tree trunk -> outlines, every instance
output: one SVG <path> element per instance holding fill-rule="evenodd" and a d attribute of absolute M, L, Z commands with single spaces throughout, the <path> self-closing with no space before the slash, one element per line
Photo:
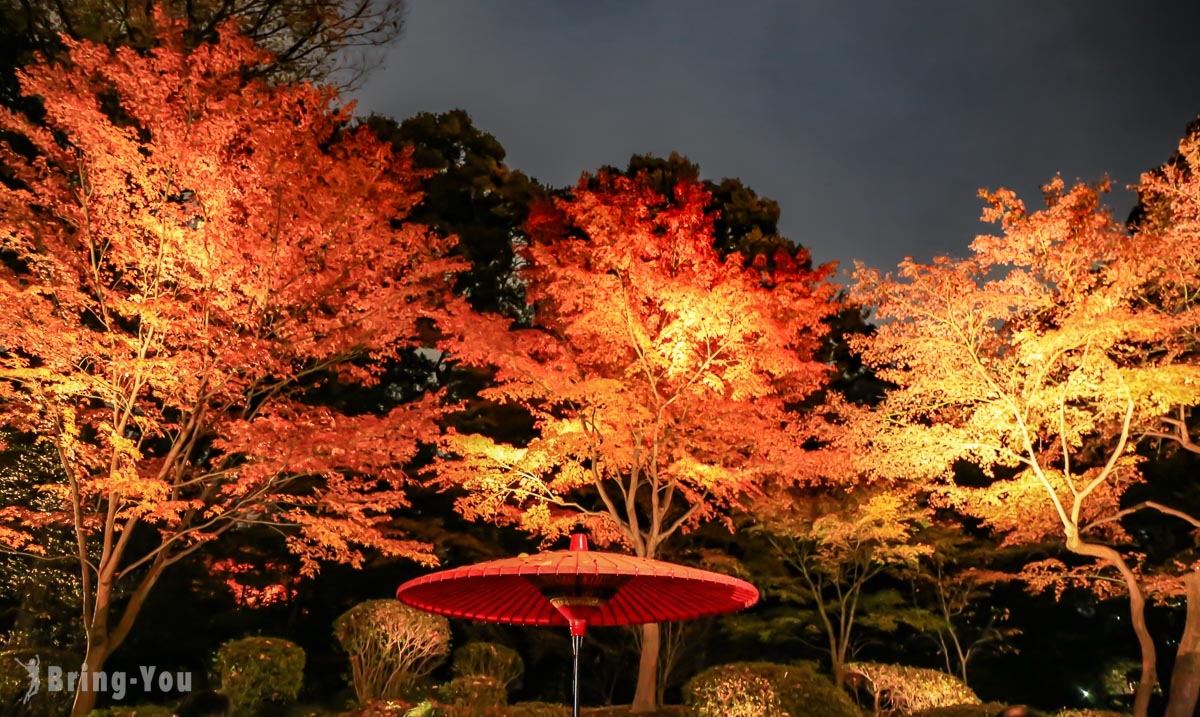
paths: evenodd
<path fill-rule="evenodd" d="M 846 676 L 845 672 L 846 654 L 848 642 L 843 641 L 840 645 L 832 640 L 830 641 L 834 643 L 831 647 L 831 667 L 833 674 L 835 685 L 839 691 L 845 688 Z"/>
<path fill-rule="evenodd" d="M 1086 543 L 1080 539 L 1077 532 L 1069 529 L 1066 544 L 1068 549 L 1077 554 L 1096 558 L 1117 568 L 1129 592 L 1130 610 L 1131 621 L 1141 650 L 1142 668 L 1133 706 L 1133 717 L 1147 717 L 1150 702 L 1157 679 L 1156 672 L 1156 651 L 1145 620 L 1145 597 L 1135 575 L 1117 550 L 1105 545 Z"/>
<path fill-rule="evenodd" d="M 75 717 L 86 717 L 95 707 L 98 695 L 90 689 L 90 679 L 85 679 L 82 673 L 76 687 L 74 700 L 70 716 Z M 90 645 L 84 659 L 83 665 L 88 673 L 102 671 L 109 655 L 108 650 L 102 645 Z M 71 671 L 68 667 L 67 672 Z"/>
<path fill-rule="evenodd" d="M 102 670 L 108 658 L 123 643 L 145 603 L 146 598 L 167 564 L 163 553 L 159 553 L 127 602 L 115 627 L 110 628 L 109 620 L 111 607 L 112 583 L 107 579 L 98 581 L 91 626 L 87 626 L 87 653 L 84 660 L 88 673 Z M 71 717 L 86 717 L 94 708 L 96 696 L 82 679 L 77 684 Z"/>
<path fill-rule="evenodd" d="M 655 623 L 649 623 L 641 626 L 642 635 L 641 644 L 641 652 L 636 689 L 631 709 L 635 713 L 653 711 L 657 709 L 657 666 L 659 657 L 661 638 L 659 625 Z"/>
<path fill-rule="evenodd" d="M 1163 717 L 1193 717 L 1200 692 L 1200 572 L 1193 572 L 1184 578 L 1187 594 L 1185 627 L 1180 642 L 1171 678 L 1168 704 Z"/>

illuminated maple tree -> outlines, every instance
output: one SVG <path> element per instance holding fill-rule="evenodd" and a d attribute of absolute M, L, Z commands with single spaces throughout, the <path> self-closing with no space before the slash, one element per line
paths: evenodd
<path fill-rule="evenodd" d="M 163 571 L 208 543 L 246 526 L 261 524 L 278 528 L 309 574 L 324 560 L 359 563 L 366 548 L 433 563 L 429 547 L 387 531 L 388 512 L 405 507 L 403 464 L 437 435 L 438 397 L 429 395 L 381 414 L 346 415 L 310 399 L 315 386 L 333 382 L 373 383 L 381 363 L 418 344 L 424 320 L 436 321 L 454 300 L 447 298 L 457 263 L 442 258 L 448 245 L 416 225 L 394 225 L 418 199 L 409 165 L 366 130 L 348 130 L 349 107 L 338 107 L 335 92 L 306 85 L 274 86 L 247 77 L 269 58 L 226 25 L 218 41 L 185 51 L 181 26 L 159 19 L 168 30 L 150 53 L 68 41 L 69 64 L 39 63 L 22 72 L 22 89 L 45 107 L 43 123 L 0 110 L 0 125 L 7 134 L 0 170 L 0 422 L 53 447 L 61 473 L 41 488 L 57 502 L 0 507 L 0 538 L 7 549 L 54 558 L 37 538 L 39 525 L 67 526 L 81 578 L 88 667 L 95 672 L 126 637 Z M 95 693 L 79 692 L 73 713 L 87 714 Z M 116 602 L 118 583 L 129 599 Z"/>
<path fill-rule="evenodd" d="M 1144 303 L 1173 324 L 1175 331 L 1160 344 L 1148 346 L 1143 359 L 1150 364 L 1177 362 L 1198 363 L 1200 324 L 1197 320 L 1197 287 L 1200 283 L 1200 177 L 1200 124 L 1193 120 L 1173 157 L 1162 167 L 1144 174 L 1137 188 L 1140 201 L 1133 223 L 1145 240 L 1134 245 L 1132 261 L 1141 270 Z M 1177 558 L 1174 573 L 1184 573 L 1182 588 L 1170 574 L 1156 578 L 1159 595 L 1186 595 L 1186 618 L 1172 673 L 1166 717 L 1186 717 L 1193 714 L 1200 697 L 1200 571 L 1193 560 Z M 1161 417 L 1161 425 L 1144 432 L 1145 437 L 1173 442 L 1175 446 L 1194 454 L 1200 453 L 1200 444 L 1195 439 L 1195 405 L 1181 396 L 1170 412 Z M 1200 529 L 1200 522 L 1192 515 L 1177 511 L 1174 516 L 1186 519 L 1194 529 Z M 1143 245 L 1152 248 L 1156 259 L 1148 262 L 1139 250 Z"/>
<path fill-rule="evenodd" d="M 723 260 L 713 246 L 712 224 L 704 210 L 710 196 L 695 184 L 681 184 L 668 200 L 635 179 L 602 175 L 582 180 L 571 197 L 535 209 L 527 226 L 532 242 L 525 248 L 527 292 L 537 311 L 532 329 L 515 330 L 500 320 L 449 346 L 451 355 L 466 364 L 495 367 L 495 385 L 483 393 L 490 400 L 521 405 L 536 418 L 536 436 L 524 444 L 504 443 L 482 434 L 450 434 L 442 445 L 449 458 L 438 465 L 439 481 L 466 490 L 456 505 L 466 517 L 509 524 L 552 541 L 585 522 L 599 544 L 617 543 L 642 557 L 658 557 L 666 540 L 704 521 L 716 520 L 771 478 L 801 479 L 810 475 L 816 462 L 801 449 L 812 428 L 809 415 L 788 410 L 824 385 L 829 368 L 813 359 L 825 330 L 821 320 L 837 310 L 831 287 L 823 281 L 830 268 L 809 269 L 806 252 L 775 254 L 770 271 L 763 262 L 747 267 L 738 254 Z M 644 626 L 635 709 L 653 708 L 659 640 L 658 626 Z"/>
<path fill-rule="evenodd" d="M 877 414 L 862 424 L 864 444 L 872 447 L 868 464 L 876 474 L 930 478 L 942 501 L 980 519 L 1012 545 L 1056 539 L 1091 563 L 1064 576 L 1064 563 L 1031 565 L 1028 578 L 1081 578 L 1100 567 L 1115 572 L 1115 584 L 1127 591 L 1134 628 L 1142 651 L 1142 674 L 1134 705 L 1135 715 L 1145 715 L 1155 680 L 1155 650 L 1144 618 L 1146 590 L 1135 556 L 1121 547 L 1129 542 L 1120 520 L 1138 510 L 1156 510 L 1200 525 L 1192 516 L 1153 501 L 1127 506 L 1121 500 L 1129 487 L 1143 481 L 1134 444 L 1143 432 L 1157 428 L 1168 409 L 1200 402 L 1200 369 L 1172 349 L 1191 317 L 1150 299 L 1148 283 L 1154 276 L 1176 270 L 1154 236 L 1126 233 L 1099 204 L 1102 187 L 1066 186 L 1059 179 L 1046 187 L 1047 208 L 1032 213 L 1010 192 L 983 193 L 989 204 L 983 218 L 1002 224 L 1003 236 L 979 236 L 968 259 L 937 258 L 929 265 L 906 260 L 895 277 L 859 267 L 854 298 L 876 307 L 881 324 L 873 340 L 859 342 L 867 362 L 879 370 L 880 378 L 896 385 Z M 978 464 L 988 477 L 985 485 L 956 483 L 954 465 L 961 460 Z"/>
<path fill-rule="evenodd" d="M 870 591 L 869 586 L 882 574 L 904 568 L 915 569 L 920 559 L 932 553 L 932 547 L 916 538 L 918 527 L 930 519 L 929 511 L 902 490 L 892 488 L 883 490 L 861 490 L 851 494 L 790 500 L 768 499 L 754 512 L 764 521 L 770 543 L 789 570 L 789 580 L 778 582 L 781 594 L 812 609 L 825 641 L 836 686 L 845 687 L 847 663 L 854 659 L 858 635 L 863 627 L 892 632 L 901 625 L 906 600 L 895 590 Z"/>

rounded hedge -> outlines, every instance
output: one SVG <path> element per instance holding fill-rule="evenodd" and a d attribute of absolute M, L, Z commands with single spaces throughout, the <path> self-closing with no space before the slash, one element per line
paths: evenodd
<path fill-rule="evenodd" d="M 1007 707 L 1003 704 L 997 703 L 984 703 L 982 704 L 965 704 L 919 710 L 912 713 L 910 717 L 994 717 Z"/>
<path fill-rule="evenodd" d="M 377 700 L 397 699 L 411 696 L 416 683 L 440 664 L 449 652 L 451 635 L 447 618 L 415 609 L 393 599 L 376 599 L 360 603 L 338 617 L 334 623 L 334 635 L 349 656 L 353 686 L 360 704 L 368 704 Z"/>
<path fill-rule="evenodd" d="M 742 662 L 713 667 L 696 675 L 684 687 L 685 700 L 693 709 L 697 717 L 861 717 L 861 713 L 848 696 L 809 664 L 786 665 L 761 662 Z"/>
<path fill-rule="evenodd" d="M 509 706 L 504 712 L 504 717 L 570 717 L 572 713 L 571 708 L 562 704 L 542 702 L 520 702 Z"/>
<path fill-rule="evenodd" d="M 979 705 L 982 700 L 959 678 L 939 670 L 891 664 L 864 662 L 855 662 L 845 665 L 846 674 L 856 685 L 866 689 L 874 699 L 876 711 L 899 712 L 909 714 L 923 710 L 961 705 Z"/>
<path fill-rule="evenodd" d="M 501 706 L 507 704 L 507 693 L 504 685 L 492 677 L 482 676 L 464 676 L 454 678 L 437 689 L 437 699 L 446 704 L 481 708 Z"/>
<path fill-rule="evenodd" d="M 303 681 L 303 674 L 306 658 L 304 650 L 294 643 L 280 638 L 262 637 L 249 637 L 226 642 L 218 648 L 214 661 L 214 671 L 219 682 L 221 692 L 228 696 L 233 703 L 237 714 L 249 716 L 256 714 L 269 705 L 283 705 L 293 702 L 299 694 Z"/>
<path fill-rule="evenodd" d="M 486 642 L 470 642 L 455 650 L 452 659 L 452 672 L 457 677 L 490 677 L 509 689 L 524 674 L 524 664 L 519 652 L 502 644 Z"/>

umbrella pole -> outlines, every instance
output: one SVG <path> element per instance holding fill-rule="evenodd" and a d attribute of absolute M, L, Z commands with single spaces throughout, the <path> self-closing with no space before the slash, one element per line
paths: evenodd
<path fill-rule="evenodd" d="M 573 717 L 579 717 L 580 712 L 579 699 L 579 653 L 582 639 L 582 635 L 571 634 L 573 658 Z"/>

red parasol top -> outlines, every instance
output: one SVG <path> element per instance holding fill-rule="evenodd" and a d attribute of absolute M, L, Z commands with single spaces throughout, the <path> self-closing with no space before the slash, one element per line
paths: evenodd
<path fill-rule="evenodd" d="M 429 574 L 406 582 L 397 590 L 397 598 L 412 607 L 453 617 L 523 625 L 570 625 L 573 635 L 582 635 L 587 626 L 607 626 L 683 620 L 735 611 L 754 605 L 760 592 L 748 582 L 725 575 L 655 560 L 613 553 L 588 551 L 586 535 L 573 535 L 570 550 L 544 552 L 533 555 L 497 560 Z"/>

